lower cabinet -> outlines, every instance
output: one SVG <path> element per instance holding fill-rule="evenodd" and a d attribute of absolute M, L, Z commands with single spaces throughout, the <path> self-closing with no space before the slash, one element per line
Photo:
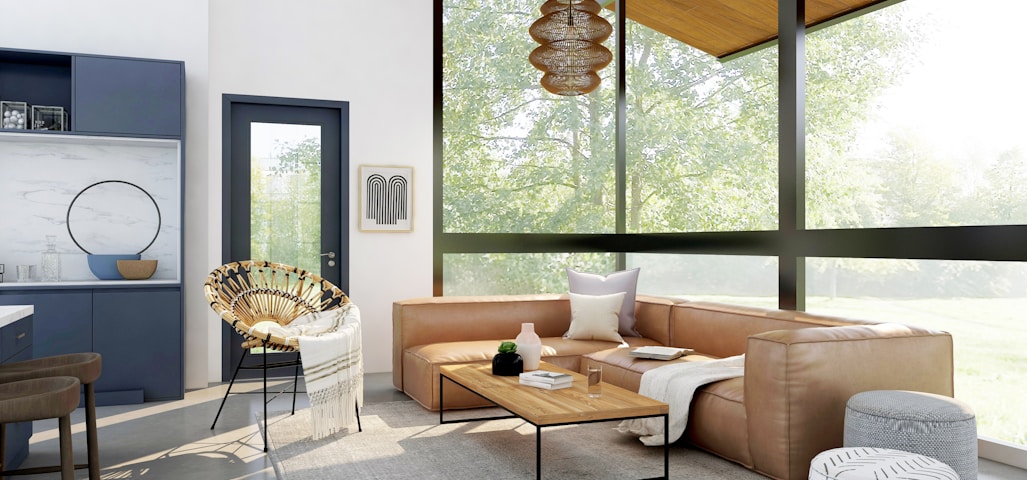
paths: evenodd
<path fill-rule="evenodd" d="M 24 292 L 20 291 L 0 291 L 0 305 L 34 305 L 33 323 L 35 339 L 32 346 L 32 359 L 61 354 L 92 351 L 92 331 L 91 327 L 92 295 L 91 290 L 49 290 Z"/>
<path fill-rule="evenodd" d="M 96 385 L 97 391 L 106 393 L 141 391 L 144 401 L 178 399 L 183 397 L 182 320 L 180 294 L 178 289 L 170 290 L 141 289 L 137 290 L 107 290 L 94 292 L 92 316 L 93 348 L 103 356 L 103 372 Z"/>
<path fill-rule="evenodd" d="M 4 364 L 31 359 L 32 354 L 32 316 L 28 316 L 0 329 L 0 359 Z M 17 469 L 28 455 L 29 439 L 32 434 L 32 422 L 21 422 L 3 425 L 6 445 L 5 456 L 2 461 L 4 469 Z"/>
<path fill-rule="evenodd" d="M 34 305 L 33 323 L 34 337 L 31 349 L 31 358 L 71 353 L 95 351 L 102 355 L 102 373 L 95 385 L 97 405 L 129 404 L 147 401 L 182 399 L 184 394 L 183 363 L 183 326 L 180 288 L 172 287 L 31 290 L 0 290 L 0 305 Z"/>

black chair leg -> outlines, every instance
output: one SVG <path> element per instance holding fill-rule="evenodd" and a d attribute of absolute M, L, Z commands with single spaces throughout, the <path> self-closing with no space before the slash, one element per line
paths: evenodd
<path fill-rule="evenodd" d="M 293 391 L 292 414 L 295 415 L 296 401 L 298 386 L 298 376 L 300 368 L 300 357 L 301 353 L 297 352 L 295 371 L 294 374 Z"/>
<path fill-rule="evenodd" d="M 264 422 L 263 434 L 264 452 L 268 452 L 267 435 L 267 343 L 264 342 L 262 351 L 263 357 L 263 363 L 262 367 L 263 377 L 263 424 Z"/>
<path fill-rule="evenodd" d="M 227 390 L 220 405 L 219 409 L 212 424 L 210 428 L 213 430 L 231 391 L 231 389 L 243 364 L 245 358 L 248 353 L 248 349 L 244 349 L 243 353 L 237 366 L 234 372 Z"/>
<path fill-rule="evenodd" d="M 359 404 L 355 402 L 356 418 L 358 425 L 358 432 L 362 432 L 362 428 L 360 420 L 359 409 Z"/>

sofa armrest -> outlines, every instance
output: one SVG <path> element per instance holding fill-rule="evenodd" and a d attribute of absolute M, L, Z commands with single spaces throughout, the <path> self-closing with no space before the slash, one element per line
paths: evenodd
<path fill-rule="evenodd" d="M 766 332 L 748 337 L 745 363 L 744 394 L 751 454 L 755 469 L 781 479 L 806 479 L 811 458 L 822 451 L 842 446 L 846 402 L 854 394 L 862 391 L 887 389 L 919 391 L 953 396 L 953 360 L 951 335 L 945 332 L 897 324 L 876 324 L 810 328 Z"/>

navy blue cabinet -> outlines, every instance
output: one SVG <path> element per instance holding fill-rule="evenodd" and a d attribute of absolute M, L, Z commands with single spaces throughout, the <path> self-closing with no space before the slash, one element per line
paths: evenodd
<path fill-rule="evenodd" d="M 96 290 L 93 297 L 93 348 L 103 356 L 103 374 L 96 384 L 97 391 L 115 392 L 141 389 L 145 401 L 177 399 L 183 396 L 182 321 L 180 291 L 175 289 L 128 289 Z"/>
<path fill-rule="evenodd" d="M 103 355 L 102 375 L 95 385 L 98 405 L 122 404 L 154 400 L 182 399 L 184 391 L 182 294 L 180 281 L 145 282 L 111 281 L 35 284 L 30 283 L 0 284 L 0 305 L 34 305 L 34 337 L 32 349 L 18 354 L 26 358 L 95 351 Z M 179 142 L 179 155 L 183 155 L 185 79 L 184 62 L 10 49 L 0 49 L 0 99 L 63 107 L 70 116 L 70 132 L 55 135 L 52 131 L 2 130 L 0 142 L 37 135 L 46 140 L 60 137 L 62 143 L 91 145 L 111 141 L 110 136 L 159 139 Z M 178 196 L 179 226 L 184 224 L 185 211 Z M 180 157 L 178 179 L 185 179 L 184 159 Z M 172 260 L 178 263 L 178 278 L 182 277 L 182 258 Z M 5 245 L 0 245 L 0 264 L 5 254 Z M 178 245 L 185 243 L 180 227 Z"/>
<path fill-rule="evenodd" d="M 24 359 L 80 352 L 99 352 L 102 357 L 102 373 L 95 385 L 98 405 L 126 404 L 147 401 L 181 399 L 184 393 L 182 345 L 183 326 L 180 288 L 176 286 L 164 288 L 114 288 L 82 290 L 55 289 L 26 291 L 0 289 L 0 305 L 34 305 L 32 326 L 33 338 L 32 347 L 24 352 Z"/>
<path fill-rule="evenodd" d="M 73 129 L 78 132 L 91 133 L 119 133 L 146 136 L 163 136 L 176 137 L 181 136 L 184 71 L 182 62 L 174 62 L 106 57 L 75 56 L 73 67 L 73 105 L 71 111 Z"/>
<path fill-rule="evenodd" d="M 33 317 L 30 315 L 0 329 L 0 362 L 8 363 L 30 359 L 31 353 Z M 4 425 L 5 431 L 6 448 L 3 466 L 6 470 L 17 468 L 24 461 L 28 454 L 29 439 L 32 434 L 32 421 Z"/>
<path fill-rule="evenodd" d="M 38 105 L 63 107 L 70 117 L 70 127 L 67 131 L 101 135 L 122 135 L 167 138 L 179 138 L 183 137 L 185 75 L 183 62 L 177 61 L 0 49 L 0 99 Z"/>
<path fill-rule="evenodd" d="M 25 102 L 34 105 L 59 106 L 69 110 L 71 105 L 71 57 L 67 55 L 11 50 L 0 50 L 0 100 Z"/>
<path fill-rule="evenodd" d="M 10 292 L 0 292 L 0 305 L 34 305 L 34 326 L 35 340 L 32 347 L 32 357 L 37 358 L 61 354 L 92 351 L 92 292 L 88 290 L 52 290 L 54 291 Z"/>

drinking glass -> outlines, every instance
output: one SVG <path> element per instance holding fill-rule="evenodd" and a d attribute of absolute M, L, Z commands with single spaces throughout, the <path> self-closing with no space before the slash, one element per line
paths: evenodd
<path fill-rule="evenodd" d="M 34 269 L 32 265 L 17 265 L 16 269 L 17 273 L 17 282 L 31 282 Z"/>
<path fill-rule="evenodd" d="M 589 365 L 587 368 L 587 374 L 588 396 L 593 398 L 597 398 L 601 396 L 602 366 L 598 365 Z"/>

